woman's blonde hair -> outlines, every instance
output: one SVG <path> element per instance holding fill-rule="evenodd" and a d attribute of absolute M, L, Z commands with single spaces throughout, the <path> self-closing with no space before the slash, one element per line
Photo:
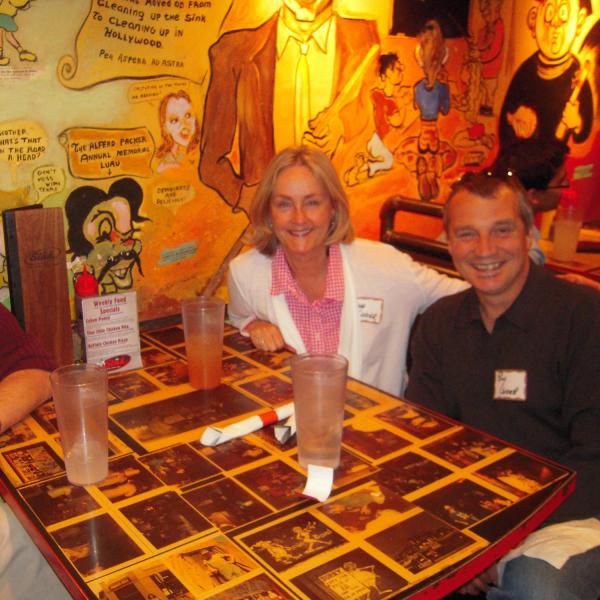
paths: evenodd
<path fill-rule="evenodd" d="M 329 235 L 326 241 L 327 245 L 338 243 L 350 243 L 354 238 L 354 229 L 350 219 L 348 199 L 337 174 L 329 158 L 321 151 L 304 146 L 286 148 L 278 153 L 270 162 L 253 198 L 249 213 L 251 228 L 244 241 L 267 255 L 272 255 L 279 243 L 272 229 L 270 214 L 270 205 L 272 193 L 278 176 L 288 168 L 297 165 L 305 166 L 323 187 L 327 193 L 332 204 L 334 214 Z"/>

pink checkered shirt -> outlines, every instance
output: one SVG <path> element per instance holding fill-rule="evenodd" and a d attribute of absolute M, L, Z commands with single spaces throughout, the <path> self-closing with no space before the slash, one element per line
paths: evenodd
<path fill-rule="evenodd" d="M 310 302 L 293 276 L 287 263 L 283 250 L 278 246 L 275 252 L 272 263 L 272 282 L 271 295 L 284 294 L 288 307 L 308 352 L 337 352 L 339 340 L 341 318 L 344 295 L 344 280 L 341 253 L 338 245 L 331 245 L 329 249 L 329 256 L 324 297 L 320 300 Z"/>

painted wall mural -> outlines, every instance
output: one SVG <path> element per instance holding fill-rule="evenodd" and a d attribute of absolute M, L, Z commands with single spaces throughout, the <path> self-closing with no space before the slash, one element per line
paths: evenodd
<path fill-rule="evenodd" d="M 357 230 L 360 236 L 378 238 L 380 205 L 396 193 L 426 202 L 443 202 L 452 181 L 463 172 L 490 164 L 500 146 L 520 138 L 559 138 L 571 146 L 569 168 L 576 188 L 588 202 L 587 217 L 600 220 L 600 202 L 594 198 L 598 184 L 600 79 L 597 56 L 600 41 L 599 0 L 350 0 L 83 0 L 0 0 L 0 209 L 39 204 L 63 207 L 71 283 L 85 268 L 97 278 L 102 293 L 136 288 L 142 320 L 177 313 L 180 299 L 218 286 L 228 259 L 240 249 L 253 192 L 271 156 L 287 144 L 313 144 L 329 154 L 346 185 Z M 0 239 L 0 301 L 7 302 L 3 244 Z M 413 222 L 414 231 L 435 236 L 437 224 Z"/>

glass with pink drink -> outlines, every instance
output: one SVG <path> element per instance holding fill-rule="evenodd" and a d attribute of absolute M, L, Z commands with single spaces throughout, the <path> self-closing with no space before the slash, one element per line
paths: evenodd
<path fill-rule="evenodd" d="M 222 299 L 214 297 L 197 297 L 192 299 L 184 300 L 181 305 L 190 385 L 198 389 L 211 389 L 216 387 L 221 383 L 222 369 L 222 354 L 225 304 Z"/>

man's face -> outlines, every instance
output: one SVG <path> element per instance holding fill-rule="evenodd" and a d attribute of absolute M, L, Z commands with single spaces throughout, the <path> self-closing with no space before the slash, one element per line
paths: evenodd
<path fill-rule="evenodd" d="M 87 261 L 104 293 L 130 289 L 133 283 L 132 272 L 134 264 L 139 264 L 139 254 L 141 250 L 141 242 L 133 237 L 135 232 L 131 218 L 130 206 L 127 200 L 121 197 L 116 197 L 104 201 L 95 206 L 87 216 L 83 224 L 83 235 L 94 247 L 87 256 Z"/>
<path fill-rule="evenodd" d="M 515 193 L 507 187 L 502 187 L 493 198 L 485 198 L 462 189 L 451 201 L 449 216 L 449 249 L 456 267 L 460 273 L 474 288 L 482 305 L 488 302 L 496 304 L 504 303 L 508 307 L 516 299 L 526 280 L 529 268 L 528 250 L 531 244 L 531 237 L 518 213 L 518 201 Z"/>
<path fill-rule="evenodd" d="M 313 22 L 321 12 L 332 4 L 332 0 L 283 0 L 284 5 L 292 12 L 297 20 L 301 22 Z"/>
<path fill-rule="evenodd" d="M 535 35 L 540 52 L 547 58 L 551 60 L 558 60 L 564 58 L 569 52 L 585 16 L 585 10 L 579 10 L 579 0 L 544 0 L 537 8 L 535 23 Z"/>
<path fill-rule="evenodd" d="M 500 6 L 501 0 L 480 0 L 479 3 L 480 8 L 480 12 L 483 18 L 488 21 L 494 19 L 498 17 L 500 12 Z"/>
<path fill-rule="evenodd" d="M 392 85 L 397 86 L 402 83 L 403 75 L 403 68 L 402 64 L 400 60 L 396 60 L 385 72 L 384 76 Z"/>

